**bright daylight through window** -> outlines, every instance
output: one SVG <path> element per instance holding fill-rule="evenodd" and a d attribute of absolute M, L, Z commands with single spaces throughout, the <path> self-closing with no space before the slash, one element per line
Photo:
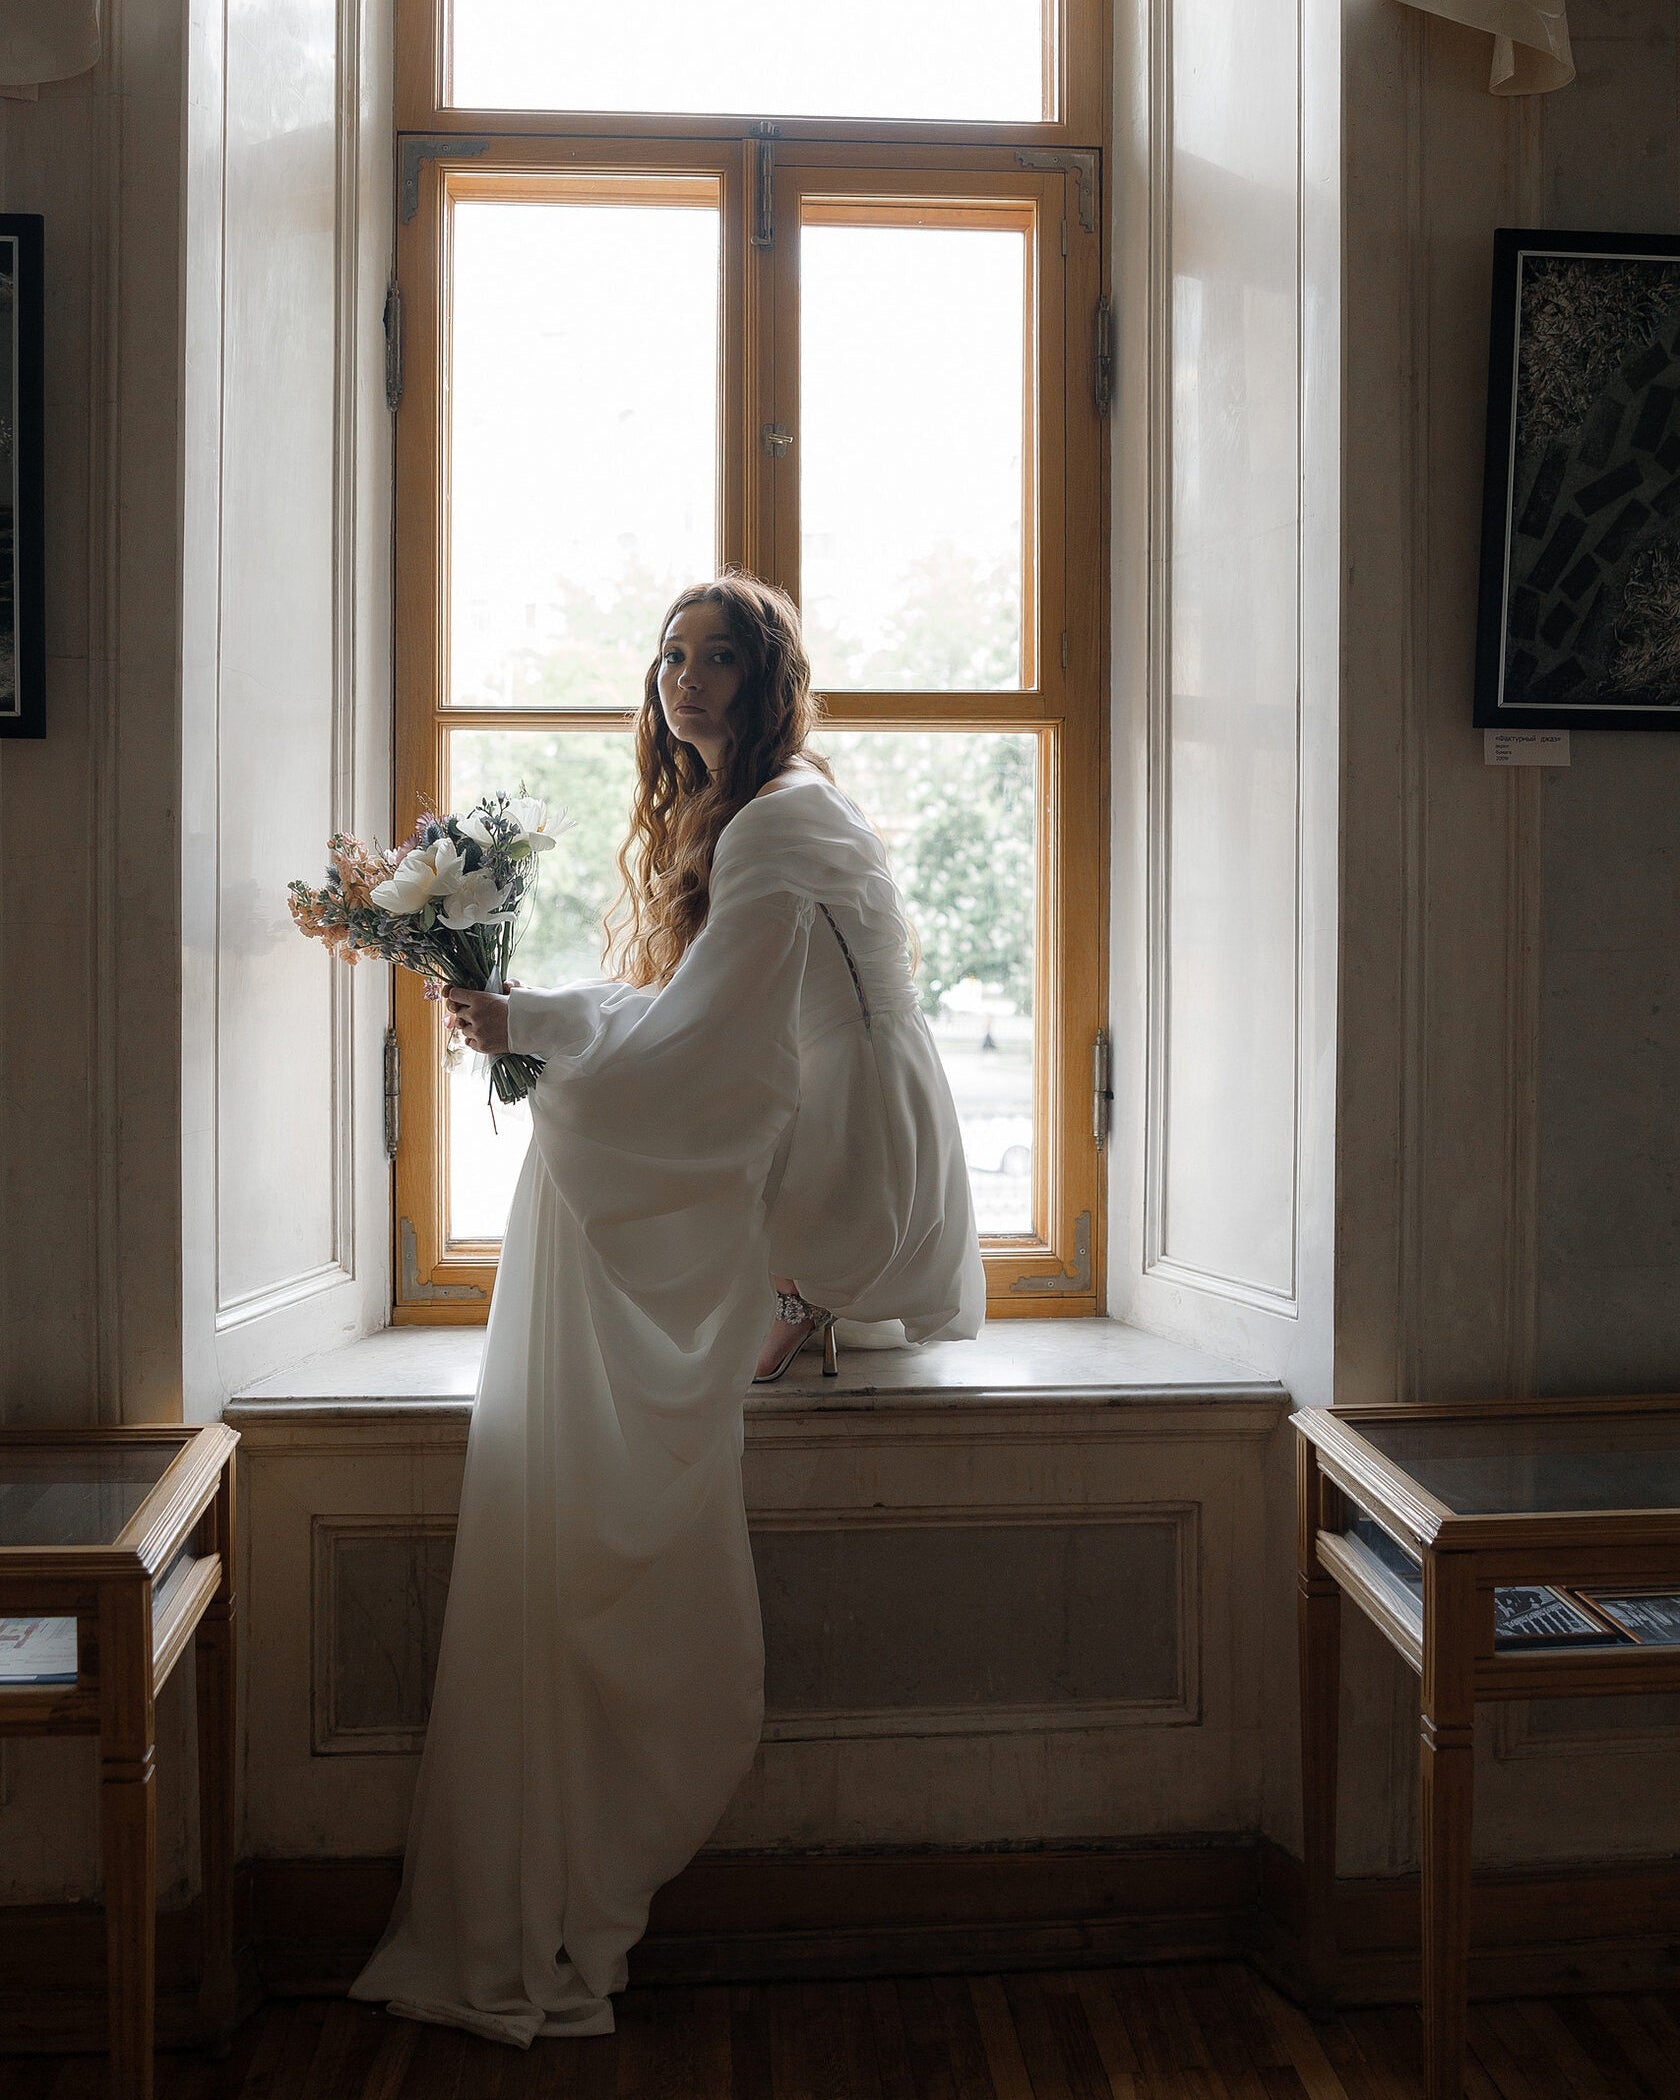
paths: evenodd
<path fill-rule="evenodd" d="M 522 784 L 577 820 L 546 864 L 516 967 L 533 984 L 597 974 L 632 785 L 629 721 L 671 596 L 731 562 L 780 584 L 798 600 L 828 721 L 815 741 L 886 841 L 913 920 L 921 997 L 958 1104 L 995 1309 L 1093 1311 L 1097 1161 L 1089 1082 L 1101 980 L 1101 426 L 1093 389 L 1101 282 L 1098 23 L 1082 4 L 1040 12 L 1038 0 L 864 0 L 848 9 L 644 0 L 595 11 L 532 0 L 400 0 L 402 388 L 398 419 L 398 830 L 421 800 L 461 809 L 483 791 Z M 438 1011 L 398 984 L 403 1110 L 398 1166 L 399 1318 L 481 1318 L 509 1197 L 531 1128 L 525 1109 L 486 1111 L 482 1077 L 437 1069 Z"/>
<path fill-rule="evenodd" d="M 1034 121 L 1048 116 L 1041 0 L 846 0 L 846 4 L 788 7 L 785 0 L 617 0 L 614 6 L 557 5 L 555 0 L 455 0 L 448 49 L 451 102 L 458 107 L 507 110 L 540 105 L 577 111 L 647 111 L 888 119 Z"/>

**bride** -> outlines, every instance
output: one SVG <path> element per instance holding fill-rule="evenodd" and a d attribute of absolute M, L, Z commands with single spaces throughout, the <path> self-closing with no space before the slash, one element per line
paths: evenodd
<path fill-rule="evenodd" d="M 984 1312 L 983 1276 L 955 1110 L 912 984 L 904 910 L 877 834 L 805 742 L 817 714 L 794 604 L 781 592 L 738 573 L 682 592 L 666 617 L 636 725 L 637 787 L 605 982 L 450 997 L 453 1016 L 472 1048 L 540 1056 L 530 1149 L 511 1204 L 473 1416 L 446 1621 L 399 1902 L 352 1995 L 525 2046 L 538 2034 L 605 2034 L 653 1893 L 704 1844 L 751 1766 L 762 1720 L 762 1631 L 741 1489 L 742 1405 L 749 1374 L 778 1378 L 804 1344 L 821 1339 L 833 1367 L 833 1318 L 901 1322 L 908 1340 L 976 1335 Z"/>

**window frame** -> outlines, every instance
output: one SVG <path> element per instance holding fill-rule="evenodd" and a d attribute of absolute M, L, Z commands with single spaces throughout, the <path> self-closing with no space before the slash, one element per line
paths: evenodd
<path fill-rule="evenodd" d="M 1107 143 L 1112 44 L 1110 0 L 1051 0 L 1052 26 L 1045 66 L 1054 79 L 1056 118 L 1008 123 L 925 120 L 683 114 L 473 108 L 449 103 L 445 87 L 444 0 L 395 0 L 395 115 L 398 134 L 564 135 L 570 138 L 652 136 L 668 139 L 733 139 L 755 134 L 768 121 L 781 139 L 890 144 L 1011 145 L 1080 146 L 1101 152 Z"/>
<path fill-rule="evenodd" d="M 398 0 L 398 102 L 400 134 L 395 279 L 402 292 L 402 387 L 396 416 L 394 836 L 406 835 L 417 806 L 445 780 L 448 728 L 624 729 L 624 711 L 446 708 L 449 612 L 445 537 L 449 386 L 446 339 L 450 197 L 495 195 L 551 175 L 695 174 L 717 182 L 720 216 L 720 554 L 776 581 L 797 581 L 798 507 L 777 497 L 796 467 L 752 441 L 767 422 L 798 429 L 788 374 L 798 353 L 796 238 L 800 195 L 1020 199 L 1036 212 L 1036 390 L 1039 532 L 1026 557 L 1040 594 L 1034 687 L 1002 693 L 824 693 L 834 728 L 1003 729 L 1036 733 L 1040 741 L 1037 839 L 1040 904 L 1035 1019 L 1035 1213 L 1045 1234 L 987 1243 L 988 1316 L 1092 1315 L 1102 1311 L 1102 1154 L 1092 1130 L 1092 1044 L 1105 1019 L 1107 891 L 1107 427 L 1096 402 L 1097 318 L 1106 280 L 1097 136 L 1079 152 L 1022 165 L 1019 144 L 1065 142 L 1070 124 L 1023 126 L 783 123 L 772 144 L 775 243 L 755 246 L 750 225 L 765 140 L 753 121 L 493 112 L 494 134 L 478 129 L 486 114 L 415 102 L 438 58 L 436 0 Z M 497 1245 L 447 1240 L 446 1088 L 440 1012 L 409 973 L 394 972 L 394 1025 L 401 1080 L 401 1127 L 394 1168 L 393 1320 L 400 1324 L 476 1323 L 487 1317 Z M 1063 0 L 1074 26 L 1089 35 L 1103 9 L 1094 0 Z M 1073 71 L 1083 85 L 1106 89 L 1106 64 Z M 1065 77 L 1072 38 L 1057 44 Z"/>

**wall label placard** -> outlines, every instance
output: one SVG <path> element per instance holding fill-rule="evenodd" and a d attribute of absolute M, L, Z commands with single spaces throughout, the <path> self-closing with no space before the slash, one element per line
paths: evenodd
<path fill-rule="evenodd" d="M 1489 728 L 1483 731 L 1485 763 L 1491 766 L 1521 765 L 1567 767 L 1571 764 L 1570 732 L 1566 730 L 1510 730 Z"/>

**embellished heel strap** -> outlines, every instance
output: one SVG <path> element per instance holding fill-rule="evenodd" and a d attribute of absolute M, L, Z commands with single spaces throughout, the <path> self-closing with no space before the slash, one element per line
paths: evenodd
<path fill-rule="evenodd" d="M 812 1304 L 798 1294 L 778 1291 L 776 1295 L 777 1299 L 778 1318 L 786 1324 L 797 1325 L 809 1321 L 822 1321 L 830 1317 L 827 1309 Z"/>

